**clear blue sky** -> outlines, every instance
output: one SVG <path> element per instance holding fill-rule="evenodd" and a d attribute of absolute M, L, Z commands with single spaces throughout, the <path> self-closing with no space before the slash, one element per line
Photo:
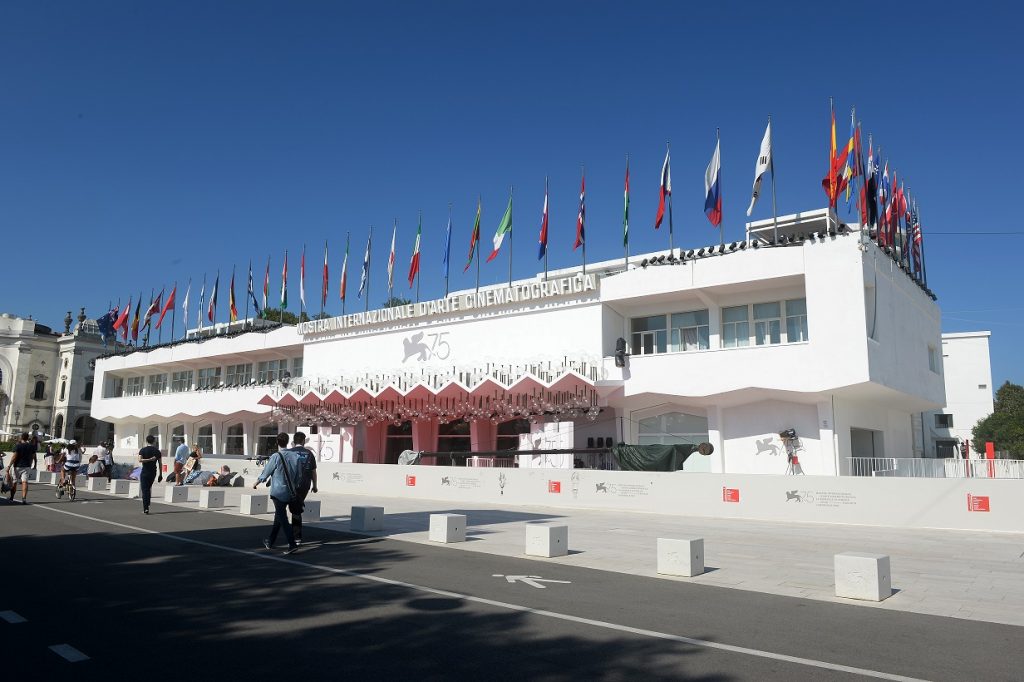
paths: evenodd
<path fill-rule="evenodd" d="M 572 249 L 581 163 L 587 172 L 588 261 L 621 255 L 622 174 L 627 152 L 632 166 L 632 252 L 664 249 L 667 237 L 652 230 L 664 143 L 672 142 L 676 244 L 692 247 L 718 241 L 703 213 L 703 173 L 721 127 L 726 240 L 741 238 L 756 155 L 768 113 L 773 115 L 780 214 L 822 207 L 829 96 L 835 97 L 841 136 L 851 105 L 920 202 L 930 285 L 943 309 L 943 331 L 992 330 L 993 383 L 1024 382 L 1019 262 L 1024 235 L 986 236 L 982 232 L 1020 230 L 1012 214 L 1019 188 L 1021 90 L 1014 86 L 1024 68 L 1016 9 L 939 11 L 934 4 L 719 3 L 710 9 L 688 3 L 536 2 L 505 3 L 65 2 L 23 1 L 0 4 L 0 227 L 5 265 L 0 310 L 33 316 L 56 328 L 68 308 L 100 315 L 110 301 L 178 283 L 220 273 L 224 285 L 234 264 L 243 272 L 250 258 L 260 275 L 269 254 L 275 291 L 284 249 L 291 251 L 290 309 L 298 309 L 297 254 L 308 243 L 307 302 L 317 312 L 323 241 L 330 240 L 332 290 L 327 312 L 340 313 L 336 290 L 345 235 L 352 232 L 348 311 L 363 309 L 355 294 L 368 225 L 376 226 L 371 304 L 386 299 L 386 261 L 393 218 L 400 220 L 396 295 L 410 295 L 405 280 L 418 211 L 424 220 L 422 299 L 442 295 L 441 254 L 449 201 L 454 205 L 451 289 L 473 286 L 473 271 L 462 273 L 477 195 L 482 195 L 484 249 L 515 185 L 514 268 L 516 277 L 537 273 L 536 245 L 545 174 L 551 177 L 551 268 L 580 262 Z M 483 265 L 483 284 L 507 278 L 507 260 Z M 754 218 L 769 217 L 770 203 L 761 201 Z"/>

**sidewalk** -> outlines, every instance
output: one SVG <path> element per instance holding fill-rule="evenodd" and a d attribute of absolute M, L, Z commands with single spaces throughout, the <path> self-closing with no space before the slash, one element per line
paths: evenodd
<path fill-rule="evenodd" d="M 383 498 L 330 494 L 311 494 L 309 499 L 322 501 L 319 527 L 348 532 L 352 505 L 384 506 L 385 531 L 365 534 L 427 544 L 430 513 L 444 512 L 467 514 L 467 542 L 448 545 L 452 549 L 523 558 L 525 539 L 524 524 L 549 522 L 569 525 L 569 556 L 538 560 L 656 578 L 656 538 L 704 537 L 706 573 L 694 578 L 667 578 L 723 587 L 887 609 L 1024 626 L 1024 533 L 1005 533 L 890 529 L 878 527 L 780 523 L 724 519 L 685 518 L 668 515 L 529 507 L 511 508 L 478 504 L 459 509 L 444 501 Z M 890 555 L 894 595 L 879 604 L 834 598 L 833 555 L 846 550 Z M 225 513 L 237 513 L 241 494 L 255 492 L 248 488 L 227 488 Z M 154 502 L 162 501 L 164 484 L 154 485 Z M 198 489 L 190 487 L 190 506 L 197 507 Z"/>

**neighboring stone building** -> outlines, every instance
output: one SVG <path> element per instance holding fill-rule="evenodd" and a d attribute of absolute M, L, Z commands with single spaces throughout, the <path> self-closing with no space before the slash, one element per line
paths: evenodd
<path fill-rule="evenodd" d="M 64 333 L 57 333 L 30 318 L 22 318 L 6 313 L 0 314 L 0 432 L 0 439 L 9 439 L 23 431 L 38 432 L 43 436 L 73 438 L 91 446 L 112 436 L 112 429 L 109 424 L 98 422 L 90 416 L 95 360 L 104 350 L 95 320 L 87 319 L 83 308 L 74 327 L 70 311 L 66 314 Z"/>

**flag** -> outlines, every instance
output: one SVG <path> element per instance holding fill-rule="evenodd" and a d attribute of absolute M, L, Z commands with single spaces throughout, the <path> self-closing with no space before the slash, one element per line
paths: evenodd
<path fill-rule="evenodd" d="M 919 218 L 919 215 L 915 201 L 912 205 L 911 219 L 912 227 L 912 250 L 914 261 L 914 271 L 921 274 L 923 261 L 923 236 Z"/>
<path fill-rule="evenodd" d="M 851 127 L 851 139 L 841 152 L 837 151 L 835 118 L 834 109 L 831 114 L 831 127 L 829 161 L 827 175 L 822 181 L 822 186 L 829 199 L 829 207 L 835 209 L 839 195 L 845 187 L 844 168 L 849 152 L 848 147 L 852 147 L 852 140 L 853 131 Z"/>
<path fill-rule="evenodd" d="M 304 292 L 305 268 L 305 244 L 303 247 L 300 263 L 300 313 L 306 309 L 305 295 Z"/>
<path fill-rule="evenodd" d="M 666 198 L 671 197 L 670 151 L 667 150 L 661 173 L 660 190 L 660 195 L 655 224 L 655 229 L 659 229 L 665 215 Z"/>
<path fill-rule="evenodd" d="M 187 287 L 186 293 L 184 297 L 182 305 L 183 311 L 183 319 L 185 328 L 187 334 L 189 301 L 190 297 L 191 278 Z"/>
<path fill-rule="evenodd" d="M 200 295 L 200 302 L 199 309 L 197 312 L 197 325 L 200 330 L 202 329 L 203 325 L 202 321 L 203 311 L 205 304 L 205 293 L 206 275 L 204 274 L 203 284 L 202 285 Z"/>
<path fill-rule="evenodd" d="M 347 263 L 349 255 L 349 239 L 350 235 L 347 235 L 346 242 L 346 248 L 342 267 L 340 283 L 340 300 L 344 302 L 346 298 L 347 278 Z"/>
<path fill-rule="evenodd" d="M 542 219 L 539 237 L 539 244 L 538 259 L 542 259 L 547 254 L 549 217 L 549 205 L 548 182 L 546 177 L 545 184 L 545 190 L 542 214 Z"/>
<path fill-rule="evenodd" d="M 105 348 L 109 338 L 115 334 L 114 324 L 119 315 L 119 310 L 115 307 L 96 320 L 101 339 Z"/>
<path fill-rule="evenodd" d="M 408 280 L 411 288 L 419 271 L 420 265 L 420 253 L 422 222 L 422 215 L 420 219 L 414 245 L 413 253 L 411 259 Z"/>
<path fill-rule="evenodd" d="M 325 240 L 325 250 L 322 281 L 322 307 L 326 305 L 328 287 L 329 283 L 328 256 L 328 244 Z"/>
<path fill-rule="evenodd" d="M 623 228 L 623 243 L 624 247 L 628 247 L 629 237 L 629 171 L 628 156 L 627 161 L 625 174 L 624 197 Z"/>
<path fill-rule="evenodd" d="M 869 134 L 869 145 L 865 187 L 866 223 L 869 227 L 877 226 L 878 214 L 877 204 L 878 184 L 878 163 L 873 152 L 873 141 Z"/>
<path fill-rule="evenodd" d="M 763 174 L 772 168 L 772 156 L 771 123 L 769 119 L 764 136 L 761 143 L 759 155 L 756 162 L 751 201 L 746 213 L 747 217 L 751 216 L 754 207 L 760 195 Z"/>
<path fill-rule="evenodd" d="M 235 295 L 234 290 L 234 285 L 235 273 L 233 268 L 229 286 L 229 321 L 234 322 L 238 320 L 238 315 Z"/>
<path fill-rule="evenodd" d="M 364 292 L 368 293 L 367 289 L 370 264 L 370 258 L 372 234 L 372 228 L 368 238 L 363 260 L 359 290 L 356 296 L 361 298 Z"/>
<path fill-rule="evenodd" d="M 141 293 L 140 298 L 136 304 L 133 320 L 131 324 L 131 335 L 133 342 L 138 340 L 141 305 Z"/>
<path fill-rule="evenodd" d="M 163 290 L 159 293 L 156 298 L 151 300 L 151 302 L 144 314 L 142 329 L 150 326 L 152 316 L 157 314 L 161 307 L 161 301 L 163 294 Z"/>
<path fill-rule="evenodd" d="M 581 177 L 581 188 L 579 198 L 579 204 L 576 229 L 576 233 L 574 245 L 574 250 L 585 245 L 585 173 Z"/>
<path fill-rule="evenodd" d="M 269 284 L 270 262 L 270 258 L 268 255 L 268 258 L 263 286 L 263 309 L 262 314 L 265 318 L 267 314 L 269 292 Z"/>
<path fill-rule="evenodd" d="M 480 237 L 481 207 L 481 201 L 478 197 L 478 205 L 475 219 L 471 235 L 471 241 L 469 253 L 466 264 L 464 268 L 464 272 L 467 271 L 472 263 L 478 244 Z"/>
<path fill-rule="evenodd" d="M 212 289 L 207 312 L 207 317 L 212 324 L 215 320 L 217 304 L 217 299 L 219 284 L 219 272 L 218 272 L 213 289 Z"/>
<path fill-rule="evenodd" d="M 705 176 L 705 203 L 704 210 L 712 226 L 719 227 L 722 221 L 722 202 L 720 180 L 720 141 L 716 141 L 716 146 L 712 157 L 706 169 Z"/>
<path fill-rule="evenodd" d="M 261 317 L 261 308 L 256 296 L 252 274 L 251 260 L 250 259 L 248 271 L 248 281 L 247 294 L 253 303 L 255 311 L 255 317 Z M 268 276 L 269 274 L 269 262 L 268 264 Z M 264 294 L 266 295 L 266 290 L 264 290 Z"/>
<path fill-rule="evenodd" d="M 888 161 L 884 163 L 882 174 L 878 189 L 879 207 L 880 213 L 879 218 L 878 236 L 882 245 L 886 247 L 889 243 L 888 236 L 888 221 L 887 216 L 891 185 L 890 184 L 888 170 Z"/>
<path fill-rule="evenodd" d="M 845 191 L 847 196 L 847 210 L 850 211 L 850 205 L 851 189 L 853 184 L 853 180 L 856 175 L 856 158 L 855 154 L 856 144 L 856 135 L 855 112 L 851 110 L 850 136 L 846 145 L 840 153 L 843 158 L 843 168 L 840 174 L 840 192 Z"/>
<path fill-rule="evenodd" d="M 115 331 L 124 328 L 124 334 L 127 339 L 127 321 L 131 308 L 132 300 L 130 296 L 129 301 L 114 323 L 113 328 Z"/>
<path fill-rule="evenodd" d="M 281 279 L 281 286 L 280 303 L 282 311 L 287 309 L 288 303 L 287 289 L 288 271 L 288 253 L 286 249 L 284 258 Z"/>
<path fill-rule="evenodd" d="M 493 237 L 493 250 L 486 260 L 490 262 L 497 256 L 506 235 L 510 234 L 512 227 L 512 197 L 510 193 L 510 199 L 506 210 Z"/>
<path fill-rule="evenodd" d="M 176 287 L 176 283 L 161 310 L 157 321 L 155 325 L 155 329 L 159 329 L 166 313 L 170 309 L 175 305 Z"/>
<path fill-rule="evenodd" d="M 389 292 L 393 287 L 393 276 L 396 257 L 396 245 L 397 221 L 395 221 L 391 246 L 388 262 L 388 284 Z"/>
<path fill-rule="evenodd" d="M 450 211 L 449 219 L 447 224 L 445 244 L 443 260 L 443 266 L 445 279 L 447 280 L 449 276 L 449 268 L 451 236 L 452 227 L 451 210 Z"/>

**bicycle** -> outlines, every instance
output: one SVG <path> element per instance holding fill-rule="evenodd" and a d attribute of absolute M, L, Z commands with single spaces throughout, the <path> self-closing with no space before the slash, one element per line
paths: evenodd
<path fill-rule="evenodd" d="M 63 482 L 58 483 L 56 492 L 56 496 L 59 500 L 63 495 L 67 494 L 69 501 L 74 501 L 77 493 L 77 489 L 70 475 L 65 471 L 65 476 Z"/>

